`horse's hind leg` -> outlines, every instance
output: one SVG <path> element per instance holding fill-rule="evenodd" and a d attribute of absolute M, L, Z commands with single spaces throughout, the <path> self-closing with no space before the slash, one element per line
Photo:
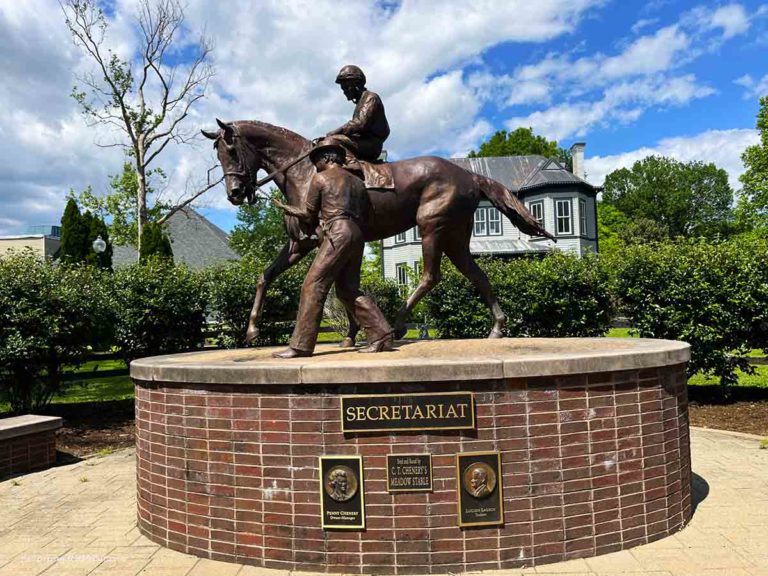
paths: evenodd
<path fill-rule="evenodd" d="M 343 348 L 354 348 L 355 346 L 356 337 L 360 329 L 360 328 L 352 313 L 347 310 L 348 326 L 348 330 L 346 335 L 342 341 L 339 346 Z"/>
<path fill-rule="evenodd" d="M 453 241 L 445 249 L 446 254 L 459 271 L 474 285 L 491 311 L 494 322 L 493 328 L 489 334 L 488 338 L 502 338 L 504 328 L 506 324 L 506 317 L 493 293 L 491 285 L 485 272 L 478 266 L 469 250 L 469 237 L 465 239 L 461 237 L 454 237 Z"/>
<path fill-rule="evenodd" d="M 394 327 L 394 337 L 398 339 L 402 338 L 407 332 L 405 321 L 409 312 L 421 299 L 425 295 L 435 287 L 440 279 L 440 264 L 442 256 L 442 251 L 439 240 L 434 233 L 424 233 L 422 230 L 422 245 L 423 269 L 420 281 L 416 288 L 409 296 L 406 302 L 398 312 Z"/>

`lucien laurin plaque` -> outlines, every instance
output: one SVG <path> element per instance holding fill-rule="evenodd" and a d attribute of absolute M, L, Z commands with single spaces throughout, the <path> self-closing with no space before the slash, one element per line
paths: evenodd
<path fill-rule="evenodd" d="M 462 527 L 498 525 L 503 523 L 503 507 L 501 461 L 499 452 L 470 452 L 456 454 L 458 523 Z"/>
<path fill-rule="evenodd" d="M 326 529 L 365 529 L 365 511 L 362 457 L 358 456 L 343 456 L 319 456 L 320 480 L 320 492 L 322 527 Z"/>

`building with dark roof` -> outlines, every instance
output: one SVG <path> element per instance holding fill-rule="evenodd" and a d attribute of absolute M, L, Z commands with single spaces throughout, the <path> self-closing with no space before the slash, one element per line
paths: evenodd
<path fill-rule="evenodd" d="M 229 246 L 229 238 L 226 233 L 193 209 L 186 207 L 173 214 L 164 224 L 164 228 L 170 240 L 175 263 L 185 263 L 190 269 L 201 269 L 240 258 Z M 125 265 L 136 262 L 138 257 L 136 250 L 130 246 L 113 246 L 113 266 Z"/>
<path fill-rule="evenodd" d="M 542 237 L 530 237 L 520 232 L 487 200 L 481 201 L 475 213 L 473 234 L 470 241 L 470 250 L 474 255 L 515 256 L 530 254 L 542 254 L 554 249 L 564 250 L 580 255 L 598 250 L 597 229 L 596 196 L 599 189 L 586 181 L 584 171 L 584 143 L 572 146 L 573 171 L 569 170 L 557 160 L 534 155 L 522 156 L 471 158 L 455 158 L 450 161 L 468 170 L 496 180 L 518 196 L 547 231 L 557 237 L 557 243 Z M 420 274 L 421 242 L 417 227 L 383 241 L 382 258 L 385 277 L 394 279 L 406 285 L 414 270 Z"/>

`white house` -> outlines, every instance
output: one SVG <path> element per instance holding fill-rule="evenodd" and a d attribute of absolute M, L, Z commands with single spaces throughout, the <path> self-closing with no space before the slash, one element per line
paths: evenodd
<path fill-rule="evenodd" d="M 521 156 L 478 158 L 456 158 L 451 160 L 460 166 L 498 181 L 519 197 L 542 225 L 558 239 L 557 243 L 542 237 L 530 237 L 522 233 L 488 201 L 482 200 L 476 211 L 470 249 L 473 254 L 506 257 L 545 253 L 553 249 L 570 251 L 580 255 L 598 250 L 596 200 L 598 189 L 585 181 L 584 171 L 584 143 L 572 145 L 573 173 L 557 161 L 540 156 Z M 382 256 L 384 276 L 396 280 L 401 284 L 407 284 L 413 273 L 420 274 L 421 244 L 418 228 L 414 228 L 383 241 Z"/>

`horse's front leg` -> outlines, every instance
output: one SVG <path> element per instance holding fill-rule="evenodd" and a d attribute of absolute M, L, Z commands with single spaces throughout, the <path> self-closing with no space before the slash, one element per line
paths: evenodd
<path fill-rule="evenodd" d="M 291 242 L 286 243 L 272 264 L 264 270 L 257 283 L 257 288 L 253 306 L 250 314 L 245 340 L 247 344 L 253 344 L 259 336 L 258 324 L 261 317 L 267 291 L 272 282 L 281 274 L 299 261 L 317 246 L 317 242 L 298 242 L 298 249 L 291 253 Z"/>

